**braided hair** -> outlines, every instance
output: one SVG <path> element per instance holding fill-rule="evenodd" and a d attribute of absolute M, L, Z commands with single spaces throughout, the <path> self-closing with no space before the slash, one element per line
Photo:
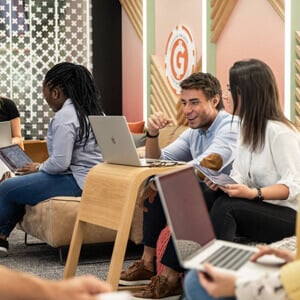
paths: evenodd
<path fill-rule="evenodd" d="M 44 83 L 51 89 L 60 87 L 66 97 L 71 99 L 75 108 L 80 125 L 79 132 L 79 141 L 81 142 L 85 140 L 84 145 L 89 137 L 91 127 L 87 117 L 89 115 L 100 115 L 104 114 L 102 109 L 100 93 L 96 87 L 93 77 L 86 67 L 67 62 L 63 62 L 55 65 L 46 73 Z"/>

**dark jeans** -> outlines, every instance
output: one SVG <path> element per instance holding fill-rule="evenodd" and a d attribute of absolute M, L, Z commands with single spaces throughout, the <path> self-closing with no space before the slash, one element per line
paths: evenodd
<path fill-rule="evenodd" d="M 167 225 L 166 219 L 159 196 L 157 195 L 153 203 L 149 203 L 147 199 L 144 204 L 148 211 L 144 213 L 143 224 L 143 244 L 152 248 L 156 248 L 158 238 L 161 232 Z M 181 267 L 177 258 L 176 251 L 173 242 L 172 238 L 170 238 L 163 255 L 161 261 L 162 264 L 167 266 L 179 272 L 184 271 Z M 209 203 L 213 202 L 216 197 L 214 192 L 208 189 L 204 183 L 199 183 L 203 191 L 205 199 L 208 201 L 207 205 L 210 206 Z"/>
<path fill-rule="evenodd" d="M 270 243 L 295 234 L 296 215 L 296 211 L 290 208 L 257 201 L 233 198 L 229 198 L 226 194 L 219 190 L 215 192 L 207 188 L 205 184 L 201 183 L 200 185 L 202 189 L 215 231 L 216 237 L 224 240 L 233 241 L 236 236 L 241 236 L 257 242 L 261 242 Z M 150 247 L 155 248 L 159 236 L 162 230 L 167 224 L 165 216 L 158 194 L 152 204 L 146 199 L 145 206 L 149 211 L 144 213 L 143 230 L 143 244 Z M 178 260 L 172 239 L 170 239 L 161 260 L 161 263 L 179 272 L 183 271 Z"/>

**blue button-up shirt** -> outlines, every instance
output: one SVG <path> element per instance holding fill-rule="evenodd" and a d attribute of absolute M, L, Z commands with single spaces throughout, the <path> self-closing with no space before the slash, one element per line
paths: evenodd
<path fill-rule="evenodd" d="M 103 161 L 100 151 L 93 134 L 92 130 L 85 146 L 84 145 L 84 140 L 79 143 L 79 130 L 80 126 L 76 111 L 71 99 L 67 99 L 64 103 L 61 109 L 57 112 L 55 114 L 49 125 L 47 136 L 47 143 L 49 158 L 40 166 L 40 170 L 50 174 L 73 174 L 74 177 L 79 187 L 83 189 L 85 178 L 89 170 L 95 165 Z"/>
<path fill-rule="evenodd" d="M 211 126 L 205 131 L 201 129 L 192 129 L 190 128 L 185 131 L 172 143 L 163 149 L 162 148 L 161 159 L 180 161 L 186 161 L 195 166 L 199 164 L 202 159 L 213 153 L 221 155 L 223 162 L 223 166 L 219 171 L 223 173 L 229 174 L 232 167 L 232 163 L 235 158 L 238 138 L 239 134 L 239 118 L 224 111 L 220 111 Z"/>

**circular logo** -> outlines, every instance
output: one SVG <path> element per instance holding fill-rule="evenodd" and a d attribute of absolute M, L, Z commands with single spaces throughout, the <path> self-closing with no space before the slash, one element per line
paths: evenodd
<path fill-rule="evenodd" d="M 186 26 L 182 25 L 178 25 L 175 30 L 171 32 L 168 38 L 165 54 L 165 66 L 167 79 L 174 92 L 178 94 L 180 93 L 180 87 L 179 85 L 182 80 L 194 72 L 196 62 L 195 53 L 195 46 L 190 30 Z"/>

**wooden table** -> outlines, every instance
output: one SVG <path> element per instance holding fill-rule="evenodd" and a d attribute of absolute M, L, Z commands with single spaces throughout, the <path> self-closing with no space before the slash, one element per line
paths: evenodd
<path fill-rule="evenodd" d="M 64 273 L 64 278 L 68 278 L 74 276 L 76 272 L 79 257 L 84 234 L 85 234 L 85 224 L 89 223 L 108 228 L 116 231 L 116 236 L 110 265 L 107 280 L 111 284 L 116 291 L 122 268 L 134 211 L 137 198 L 146 181 L 150 176 L 165 172 L 173 171 L 184 166 L 160 167 L 135 167 L 103 163 L 93 167 L 87 176 L 75 224 Z"/>

